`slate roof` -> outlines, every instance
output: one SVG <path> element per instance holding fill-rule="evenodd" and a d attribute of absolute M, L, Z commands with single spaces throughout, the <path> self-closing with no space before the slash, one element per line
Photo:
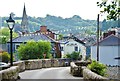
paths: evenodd
<path fill-rule="evenodd" d="M 120 46 L 120 38 L 112 34 L 112 35 L 109 36 L 100 41 L 99 44 L 101 46 Z M 93 45 L 93 46 L 97 45 L 97 43 Z"/>
<path fill-rule="evenodd" d="M 85 45 L 85 43 L 76 37 L 74 36 L 72 37 L 66 37 L 62 40 L 59 41 L 60 43 L 65 44 L 69 42 L 69 39 L 73 39 L 73 40 L 82 44 Z M 67 38 L 67 39 L 66 40 L 66 38 Z"/>
<path fill-rule="evenodd" d="M 18 37 L 12 40 L 14 41 L 11 42 L 15 43 L 19 43 L 26 42 L 30 40 L 39 41 L 40 40 L 44 40 L 52 42 L 56 42 L 51 38 L 50 38 L 45 35 L 41 34 L 37 35 L 33 34 L 28 34 L 30 35 L 26 35 L 22 36 L 24 35 Z M 9 43 L 9 42 L 8 41 L 8 43 Z"/>

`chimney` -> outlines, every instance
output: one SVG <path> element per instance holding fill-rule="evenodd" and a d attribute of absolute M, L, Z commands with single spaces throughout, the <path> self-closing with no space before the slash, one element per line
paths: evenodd
<path fill-rule="evenodd" d="M 46 33 L 47 31 L 47 26 L 40 26 L 40 32 L 42 33 Z"/>
<path fill-rule="evenodd" d="M 114 31 L 110 31 L 109 30 L 108 35 L 112 35 L 111 34 L 115 35 L 116 32 Z"/>
<path fill-rule="evenodd" d="M 108 33 L 103 33 L 103 39 L 107 37 L 108 35 Z"/>

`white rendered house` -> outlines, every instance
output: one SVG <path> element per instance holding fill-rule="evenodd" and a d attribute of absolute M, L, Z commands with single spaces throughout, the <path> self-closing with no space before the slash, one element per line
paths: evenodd
<path fill-rule="evenodd" d="M 114 35 L 111 35 L 105 38 L 99 42 L 99 61 L 104 64 L 109 65 L 120 65 L 120 60 L 115 58 L 119 58 L 120 56 L 120 38 Z M 97 60 L 97 44 L 96 44 L 92 46 L 91 47 L 91 55 L 92 59 Z"/>
<path fill-rule="evenodd" d="M 80 52 L 81 56 L 82 54 L 83 60 L 84 60 L 86 56 L 86 49 L 85 45 L 82 41 L 73 39 L 74 38 L 71 38 L 67 40 L 61 43 L 60 42 L 61 49 L 62 57 L 66 54 L 71 54 L 73 51 Z"/>

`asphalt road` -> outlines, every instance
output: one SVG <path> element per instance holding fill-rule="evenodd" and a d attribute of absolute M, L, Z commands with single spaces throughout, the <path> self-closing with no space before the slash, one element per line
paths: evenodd
<path fill-rule="evenodd" d="M 70 67 L 55 67 L 51 68 L 45 68 L 34 70 L 27 70 L 19 74 L 22 80 L 23 79 L 82 79 L 82 77 L 75 77 L 70 74 Z"/>

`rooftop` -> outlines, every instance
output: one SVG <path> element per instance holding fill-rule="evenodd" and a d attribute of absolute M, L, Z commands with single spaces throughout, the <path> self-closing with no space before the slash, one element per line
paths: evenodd
<path fill-rule="evenodd" d="M 43 34 L 37 33 L 35 34 L 28 34 L 22 35 L 14 39 L 13 38 L 13 43 L 16 43 L 14 42 L 18 43 L 19 41 L 19 43 L 24 42 L 28 42 L 26 41 L 32 40 L 37 41 L 42 40 L 52 42 L 56 42 L 51 38 L 50 38 Z"/>

